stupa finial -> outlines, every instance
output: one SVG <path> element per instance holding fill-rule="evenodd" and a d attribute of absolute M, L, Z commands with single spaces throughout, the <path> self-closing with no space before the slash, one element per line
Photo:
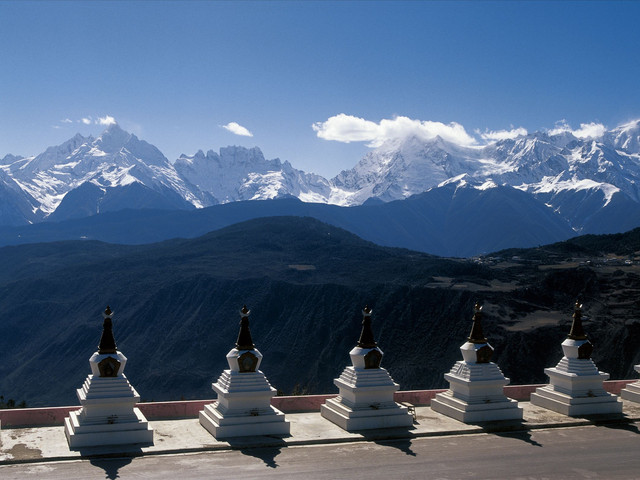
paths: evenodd
<path fill-rule="evenodd" d="M 103 323 L 103 330 L 98 348 L 98 354 L 112 354 L 117 353 L 117 348 L 113 333 L 112 324 L 112 319 L 113 313 L 108 305 L 103 313 L 104 322 Z"/>
<path fill-rule="evenodd" d="M 482 307 L 479 302 L 476 302 L 474 306 L 473 324 L 472 327 L 471 332 L 468 338 L 468 341 L 475 344 L 483 344 L 489 342 L 484 335 L 482 327 Z"/>
<path fill-rule="evenodd" d="M 377 344 L 374 338 L 373 332 L 371 326 L 371 318 L 372 310 L 367 304 L 362 311 L 363 315 L 362 328 L 360 337 L 357 345 L 358 347 L 370 349 L 371 348 L 376 348 Z"/>
<path fill-rule="evenodd" d="M 250 310 L 244 305 L 240 311 L 241 316 L 240 329 L 237 340 L 236 345 L 236 349 L 241 350 L 253 350 L 255 347 L 252 340 L 251 333 L 249 327 L 249 320 Z"/>
<path fill-rule="evenodd" d="M 579 303 L 579 300 L 576 300 L 574 307 L 573 321 L 570 332 L 567 338 L 574 340 L 586 340 L 587 336 L 584 330 L 582 322 L 582 304 Z"/>

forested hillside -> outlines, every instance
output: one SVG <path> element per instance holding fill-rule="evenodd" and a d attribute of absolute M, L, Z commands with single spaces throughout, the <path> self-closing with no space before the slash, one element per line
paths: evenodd
<path fill-rule="evenodd" d="M 601 263 L 607 251 L 638 252 L 637 232 L 619 236 L 598 237 L 597 249 L 588 246 L 596 240 L 572 240 L 577 247 L 549 246 L 544 260 L 537 250 L 523 251 L 480 262 L 444 259 L 407 250 L 380 247 L 312 218 L 279 217 L 251 220 L 190 240 L 174 240 L 146 246 L 121 246 L 89 241 L 75 241 L 0 248 L 0 395 L 27 401 L 28 406 L 76 404 L 75 391 L 89 372 L 88 358 L 95 350 L 101 334 L 102 311 L 109 304 L 114 311 L 114 332 L 119 349 L 129 358 L 126 374 L 145 400 L 213 397 L 210 385 L 226 366 L 225 354 L 234 346 L 239 322 L 238 310 L 245 304 L 253 311 L 250 318 L 254 341 L 265 357 L 261 369 L 280 392 L 327 393 L 337 391 L 331 382 L 349 361 L 348 352 L 356 343 L 360 329 L 361 309 L 367 304 L 373 308 L 373 329 L 385 356 L 382 362 L 403 389 L 445 387 L 443 375 L 460 356 L 459 349 L 469 332 L 474 301 L 485 303 L 485 331 L 496 351 L 494 358 L 513 383 L 544 382 L 543 368 L 556 363 L 561 355 L 560 343 L 568 332 L 576 296 L 584 303 L 585 327 L 595 347 L 594 358 L 600 369 L 617 378 L 633 377 L 633 365 L 640 362 L 640 319 L 637 314 L 640 277 L 636 265 Z"/>

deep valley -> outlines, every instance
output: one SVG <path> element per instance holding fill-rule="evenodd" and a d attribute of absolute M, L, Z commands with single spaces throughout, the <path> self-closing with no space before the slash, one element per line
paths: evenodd
<path fill-rule="evenodd" d="M 640 231 L 604 236 L 587 236 L 535 249 L 506 251 L 473 259 L 446 259 L 408 250 L 379 246 L 311 218 L 279 217 L 250 220 L 189 240 L 171 240 L 151 245 L 127 246 L 90 241 L 67 241 L 0 248 L 0 394 L 31 406 L 76 404 L 75 391 L 89 372 L 88 358 L 95 350 L 101 334 L 102 311 L 108 304 L 115 311 L 114 330 L 118 347 L 129 359 L 125 373 L 145 401 L 213 397 L 210 385 L 226 367 L 225 354 L 235 345 L 240 309 L 244 303 L 253 311 L 250 318 L 254 341 L 265 357 L 261 368 L 281 394 L 336 392 L 332 382 L 349 361 L 348 352 L 355 345 L 360 331 L 361 309 L 367 304 L 373 308 L 373 328 L 384 355 L 383 363 L 403 390 L 446 387 L 443 376 L 460 356 L 459 348 L 469 333 L 474 302 L 484 303 L 485 332 L 496 351 L 494 359 L 513 383 L 544 383 L 544 368 L 555 364 L 561 357 L 560 343 L 569 331 L 573 306 L 577 297 L 584 305 L 584 326 L 595 348 L 593 358 L 600 369 L 615 378 L 634 378 L 633 365 L 640 362 L 640 268 L 636 256 L 640 248 Z"/>

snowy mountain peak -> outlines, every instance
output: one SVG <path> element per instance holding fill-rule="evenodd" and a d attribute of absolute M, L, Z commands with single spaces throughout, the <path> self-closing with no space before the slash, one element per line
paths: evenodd
<path fill-rule="evenodd" d="M 113 153 L 119 151 L 132 139 L 138 140 L 135 136 L 121 129 L 118 124 L 112 124 L 98 137 L 94 143 L 100 150 L 106 153 Z"/>
<path fill-rule="evenodd" d="M 614 146 L 615 148 L 620 149 L 628 153 L 640 153 L 640 119 L 631 121 L 616 128 L 605 134 L 604 140 Z"/>
<path fill-rule="evenodd" d="M 1 160 L 0 158 L 0 165 L 9 165 L 13 163 L 22 159 L 23 157 L 10 154 L 5 155 Z"/>
<path fill-rule="evenodd" d="M 487 192 L 493 189 L 518 189 L 518 195 L 532 195 L 532 200 L 567 218 L 573 228 L 578 230 L 587 222 L 596 222 L 598 210 L 618 206 L 640 205 L 640 120 L 634 120 L 604 133 L 596 138 L 574 133 L 569 127 L 520 135 L 485 144 L 459 144 L 440 136 L 423 138 L 419 135 L 390 139 L 364 156 L 352 169 L 343 171 L 331 180 L 295 169 L 290 163 L 277 158 L 267 159 L 258 147 L 226 146 L 217 151 L 200 149 L 192 156 L 182 154 L 173 164 L 154 146 L 125 131 L 116 124 L 110 126 L 97 138 L 77 136 L 34 157 L 23 158 L 7 155 L 0 162 L 6 192 L 20 192 L 21 198 L 12 195 L 13 203 L 22 205 L 21 211 L 33 211 L 31 222 L 50 215 L 61 206 L 66 216 L 96 213 L 107 204 L 132 207 L 181 208 L 200 207 L 243 200 L 259 200 L 293 196 L 305 201 L 349 206 L 403 199 L 438 188 L 452 189 L 465 196 L 473 190 Z M 53 218 L 66 218 L 59 212 Z"/>
<path fill-rule="evenodd" d="M 204 199 L 209 198 L 209 203 L 225 203 L 242 200 L 255 200 L 277 198 L 291 195 L 310 201 L 326 202 L 330 189 L 327 181 L 321 177 L 294 169 L 289 162 L 283 162 L 278 158 L 267 160 L 258 147 L 248 148 L 237 146 L 221 147 L 219 153 L 209 150 L 205 156 L 200 149 L 194 156 L 181 155 L 174 164 L 177 172 L 198 190 L 198 195 Z"/>
<path fill-rule="evenodd" d="M 153 165 L 165 167 L 170 164 L 165 156 L 154 146 L 121 129 L 118 124 L 111 124 L 92 144 L 93 152 L 95 156 L 99 156 L 103 154 L 110 156 L 114 154 L 121 154 L 123 157 L 132 156 L 148 165 Z"/>
<path fill-rule="evenodd" d="M 137 183 L 155 191 L 175 191 L 174 195 L 180 199 L 177 204 L 196 201 L 163 154 L 155 147 L 123 130 L 117 125 L 110 125 L 98 138 L 84 137 L 78 134 L 59 146 L 50 147 L 43 153 L 34 157 L 14 161 L 6 168 L 25 193 L 29 195 L 38 206 L 38 211 L 47 216 L 55 211 L 68 193 L 86 183 L 90 183 L 104 189 L 122 187 Z M 132 200 L 131 207 L 136 204 Z"/>

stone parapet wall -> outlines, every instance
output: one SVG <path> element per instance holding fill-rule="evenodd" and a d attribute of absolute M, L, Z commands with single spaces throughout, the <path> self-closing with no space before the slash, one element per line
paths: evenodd
<path fill-rule="evenodd" d="M 61 407 L 26 408 L 22 409 L 0 409 L 0 428 L 28 427 L 51 425 L 63 425 L 65 417 L 69 416 L 69 412 L 78 410 L 81 406 L 65 406 Z M 191 418 L 196 418 L 205 405 L 214 402 L 214 399 L 201 400 L 140 403 L 138 407 L 148 420 Z M 295 413 L 320 411 L 320 407 L 327 399 L 335 397 L 336 393 L 325 395 L 289 396 L 272 397 L 271 405 L 285 413 Z M 406 402 L 416 405 L 429 405 L 434 396 L 446 389 L 424 390 L 402 391 L 395 392 L 394 399 L 398 402 Z M 544 385 L 509 385 L 504 387 L 504 392 L 507 397 L 520 401 L 529 401 L 530 395 L 539 387 Z M 613 380 L 604 382 L 604 387 L 607 392 L 618 395 L 627 384 L 637 380 Z"/>

